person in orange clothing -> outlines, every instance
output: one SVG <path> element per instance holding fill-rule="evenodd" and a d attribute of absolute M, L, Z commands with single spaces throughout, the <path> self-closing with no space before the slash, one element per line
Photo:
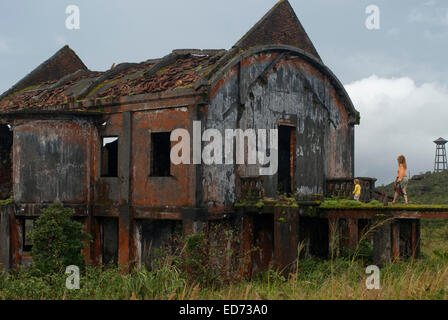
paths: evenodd
<path fill-rule="evenodd" d="M 356 201 L 360 201 L 361 187 L 359 183 L 359 179 L 354 179 L 354 183 L 355 187 L 353 193 L 355 202 Z"/>

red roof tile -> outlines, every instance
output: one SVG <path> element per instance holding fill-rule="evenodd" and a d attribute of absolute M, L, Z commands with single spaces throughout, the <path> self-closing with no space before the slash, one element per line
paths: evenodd
<path fill-rule="evenodd" d="M 23 109 L 37 109 L 42 107 L 55 106 L 68 103 L 69 99 L 78 100 L 97 98 L 127 96 L 193 87 L 194 83 L 209 72 L 222 55 L 222 51 L 218 51 L 214 55 L 183 53 L 179 54 L 173 54 L 162 59 L 150 60 L 137 64 L 122 64 L 106 72 L 97 72 L 80 70 L 59 80 L 45 82 L 15 92 L 4 97 L 0 101 L 0 111 L 7 111 Z"/>

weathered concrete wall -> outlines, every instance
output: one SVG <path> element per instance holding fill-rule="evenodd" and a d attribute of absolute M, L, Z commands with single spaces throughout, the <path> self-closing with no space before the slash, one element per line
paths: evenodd
<path fill-rule="evenodd" d="M 124 147 L 131 147 L 126 142 L 123 136 L 123 113 L 105 116 L 104 121 L 105 125 L 98 126 L 98 135 L 94 141 L 96 160 L 93 164 L 94 168 L 92 175 L 95 187 L 95 193 L 94 198 L 95 204 L 106 205 L 118 205 L 124 203 L 127 198 L 128 194 L 122 194 L 121 184 L 122 186 L 124 184 L 125 180 L 128 181 L 128 175 L 129 167 L 125 167 L 123 161 L 130 154 L 125 154 Z M 111 137 L 114 136 L 118 137 L 118 177 L 101 177 L 101 149 L 102 137 Z M 131 128 L 127 128 L 128 132 Z"/>
<path fill-rule="evenodd" d="M 150 206 L 154 207 L 167 206 L 185 206 L 192 205 L 194 201 L 193 175 L 194 169 L 194 165 L 175 165 L 171 163 L 170 172 L 170 176 L 166 177 L 158 177 L 150 175 L 151 148 L 151 133 L 166 132 L 170 132 L 177 128 L 190 130 L 189 117 L 189 109 L 185 107 L 137 112 L 133 113 L 132 145 L 132 169 L 131 173 L 132 189 L 132 203 L 139 206 Z M 172 142 L 172 146 L 178 142 Z"/>
<path fill-rule="evenodd" d="M 0 125 L 0 199 L 6 199 L 11 196 L 12 178 L 11 176 L 12 172 L 11 151 L 13 136 L 12 138 L 12 133 L 6 125 Z"/>
<path fill-rule="evenodd" d="M 36 120 L 14 125 L 13 166 L 13 186 L 15 203 L 35 203 L 61 201 L 69 203 L 86 203 L 88 196 L 90 183 L 89 179 L 90 151 L 88 141 L 93 129 L 92 124 L 84 120 Z"/>
<path fill-rule="evenodd" d="M 0 209 L 0 270 L 8 271 L 10 267 L 10 217 L 12 206 L 1 206 Z"/>
<path fill-rule="evenodd" d="M 239 98 L 238 94 L 239 90 L 238 77 L 239 69 L 237 65 L 228 72 L 218 84 L 219 88 L 214 92 L 212 91 L 212 99 L 203 123 L 202 130 L 210 128 L 217 129 L 223 134 L 225 129 L 231 129 L 236 127 L 239 105 Z M 219 210 L 225 207 L 231 208 L 235 200 L 236 185 L 235 184 L 236 177 L 235 166 L 230 164 L 223 164 L 221 165 L 207 165 L 202 168 L 202 176 L 204 184 L 204 205 L 210 210 Z"/>
<path fill-rule="evenodd" d="M 350 177 L 353 173 L 353 153 L 354 133 L 353 126 L 349 124 L 348 114 L 329 80 L 310 63 L 294 55 L 276 52 L 256 54 L 243 59 L 227 71 L 223 78 L 217 82 L 211 93 L 212 98 L 205 121 L 205 128 L 216 128 L 224 135 L 224 130 L 237 128 L 246 129 L 277 129 L 280 122 L 285 121 L 296 127 L 294 158 L 294 189 L 304 193 L 324 193 L 325 178 L 339 176 Z M 205 205 L 216 210 L 227 208 L 234 202 L 239 177 L 258 175 L 258 166 L 232 165 L 222 165 L 204 166 L 203 171 Z M 275 196 L 277 189 L 277 175 L 264 177 L 264 186 L 267 196 Z"/>

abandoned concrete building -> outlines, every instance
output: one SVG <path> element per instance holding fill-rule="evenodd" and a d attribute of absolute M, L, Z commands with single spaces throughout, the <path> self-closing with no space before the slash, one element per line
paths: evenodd
<path fill-rule="evenodd" d="M 136 63 L 122 63 L 104 72 L 91 71 L 67 45 L 0 96 L 0 192 L 3 199 L 13 197 L 13 203 L 2 207 L 0 225 L 0 264 L 7 269 L 23 264 L 30 247 L 26 236 L 31 223 L 50 202 L 59 201 L 75 209 L 76 215 L 93 238 L 84 251 L 87 263 L 96 264 L 110 262 L 148 264 L 152 254 L 144 248 L 157 248 L 173 233 L 179 231 L 188 234 L 205 231 L 210 224 L 230 219 L 238 228 L 243 250 L 259 245 L 263 250 L 250 261 L 249 271 L 266 267 L 273 263 L 285 266 L 296 258 L 298 241 L 307 240 L 309 255 L 327 256 L 329 248 L 329 228 L 336 219 L 341 228 L 349 233 L 348 244 L 356 242 L 362 225 L 372 217 L 367 214 L 326 212 L 310 215 L 306 205 L 309 197 L 339 190 L 345 185 L 349 186 L 354 176 L 354 128 L 359 122 L 359 116 L 343 86 L 329 68 L 325 66 L 288 1 L 280 1 L 229 50 L 176 50 L 162 58 Z M 177 128 L 185 128 L 193 136 L 193 121 L 200 121 L 203 129 L 278 129 L 279 172 L 271 176 L 259 176 L 258 165 L 227 164 L 175 165 L 170 162 L 170 133 Z M 277 198 L 279 192 L 303 195 L 299 207 L 235 206 L 253 197 Z M 410 243 L 401 246 L 415 256 L 418 251 L 418 220 L 412 220 L 406 229 L 413 237 L 402 238 Z M 366 199 L 372 198 L 375 179 L 363 179 Z M 397 250 L 388 237 L 380 254 L 390 257 Z"/>

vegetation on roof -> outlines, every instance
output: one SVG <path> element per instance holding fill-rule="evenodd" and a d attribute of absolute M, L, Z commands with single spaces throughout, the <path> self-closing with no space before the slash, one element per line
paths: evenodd
<path fill-rule="evenodd" d="M 10 198 L 2 200 L 0 200 L 0 206 L 6 206 L 13 203 L 13 201 L 14 201 L 12 197 L 10 197 Z"/>
<path fill-rule="evenodd" d="M 1 99 L 0 98 L 0 102 L 10 99 L 18 95 L 27 91 L 29 91 L 37 88 L 44 84 L 42 83 L 43 84 L 38 84 L 29 86 L 19 90 L 15 91 Z"/>
<path fill-rule="evenodd" d="M 293 208 L 315 206 L 321 209 L 332 210 L 347 210 L 351 209 L 356 210 L 369 210 L 400 211 L 448 211 L 448 205 L 440 204 L 413 204 L 405 205 L 400 203 L 394 204 L 384 204 L 376 200 L 373 200 L 369 202 L 364 202 L 338 198 L 326 198 L 322 202 L 317 200 L 304 203 L 293 198 L 287 198 L 283 197 L 278 199 L 261 199 L 249 201 L 240 201 L 235 204 L 235 208 L 242 207 L 253 207 L 257 208 L 270 207 L 289 207 Z"/>
<path fill-rule="evenodd" d="M 325 209 L 351 209 L 374 210 L 392 210 L 415 211 L 435 211 L 448 210 L 448 205 L 432 204 L 411 204 L 407 205 L 399 203 L 395 204 L 384 204 L 376 200 L 373 200 L 367 203 L 364 202 L 345 199 L 333 198 L 327 198 L 320 206 L 320 208 Z"/>

